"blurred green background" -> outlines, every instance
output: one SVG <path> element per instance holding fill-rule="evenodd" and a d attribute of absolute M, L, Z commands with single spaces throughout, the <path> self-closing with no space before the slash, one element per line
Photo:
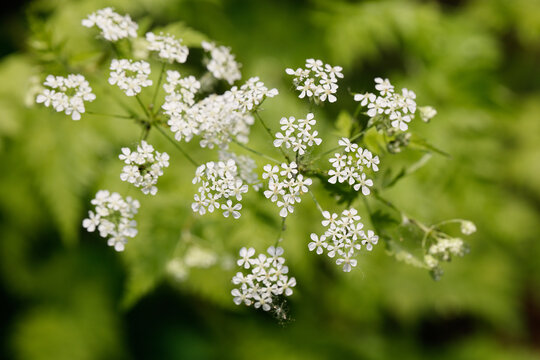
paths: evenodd
<path fill-rule="evenodd" d="M 3 16 L 0 69 L 0 201 L 1 359 L 341 359 L 540 359 L 540 46 L 540 0 L 323 1 L 117 0 L 108 1 L 40 0 L 28 2 Z M 265 313 L 234 305 L 230 295 L 233 257 L 241 246 L 250 245 L 262 251 L 274 242 L 280 222 L 274 207 L 262 205 L 257 194 L 247 198 L 243 218 L 234 223 L 218 215 L 199 218 L 190 213 L 192 169 L 159 134 L 150 133 L 149 142 L 174 157 L 171 166 L 161 180 L 158 196 L 147 198 L 132 191 L 143 203 L 138 218 L 140 233 L 120 255 L 95 234 L 86 234 L 80 226 L 96 191 L 103 188 L 126 193 L 129 188 L 117 178 L 122 166 L 116 157 L 121 147 L 136 143 L 140 130 L 125 121 L 87 116 L 78 122 L 32 103 L 31 89 L 45 74 L 83 68 L 94 88 L 106 81 L 107 73 L 92 66 L 104 51 L 94 32 L 79 25 L 82 17 L 105 6 L 114 6 L 119 13 L 128 13 L 146 29 L 175 23 L 189 43 L 208 38 L 231 47 L 242 67 L 243 77 L 258 76 L 268 85 L 279 89 L 280 96 L 265 103 L 263 115 L 272 125 L 282 116 L 304 116 L 309 106 L 293 92 L 284 68 L 302 66 L 306 58 L 314 57 L 345 68 L 338 103 L 315 109 L 324 137 L 336 139 L 335 123 L 341 108 L 352 112 L 355 106 L 347 91 L 372 91 L 374 76 L 389 77 L 396 86 L 415 90 L 418 103 L 433 105 L 440 113 L 430 124 L 416 123 L 413 130 L 452 155 L 452 159 L 439 156 L 384 194 L 409 214 L 428 223 L 459 217 L 475 221 L 479 231 L 468 239 L 472 252 L 446 265 L 444 277 L 435 283 L 426 272 L 390 258 L 382 245 L 359 258 L 359 267 L 349 274 L 307 250 L 309 232 L 320 232 L 319 215 L 307 198 L 291 218 L 283 243 L 290 271 L 299 283 L 289 302 L 290 322 L 283 324 Z M 114 99 L 97 90 L 98 100 L 87 109 L 115 109 Z M 177 266 L 189 251 L 204 259 L 183 272 Z M 259 145 L 265 138 L 262 129 L 254 126 L 252 144 L 270 154 L 271 145 Z M 215 154 L 189 146 L 198 160 L 215 160 Z M 332 200 L 321 195 L 324 208 L 335 209 Z M 408 162 L 408 156 L 390 161 Z"/>

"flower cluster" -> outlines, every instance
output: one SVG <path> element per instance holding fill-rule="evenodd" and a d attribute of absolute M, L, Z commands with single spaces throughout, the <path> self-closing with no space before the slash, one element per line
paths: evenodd
<path fill-rule="evenodd" d="M 235 58 L 229 47 L 221 46 L 217 46 L 213 43 L 204 41 L 202 43 L 202 47 L 205 51 L 210 53 L 210 59 L 207 65 L 207 68 L 216 79 L 223 79 L 232 85 L 237 80 L 241 79 L 240 64 L 235 61 Z"/>
<path fill-rule="evenodd" d="M 142 140 L 136 151 L 132 151 L 126 147 L 122 148 L 122 154 L 119 155 L 119 158 L 124 161 L 125 165 L 120 176 L 121 180 L 134 184 L 136 187 L 140 187 L 142 192 L 146 194 L 156 195 L 158 189 L 156 186 L 159 176 L 163 175 L 163 168 L 169 167 L 169 156 L 166 152 L 162 153 L 154 150 L 153 146 Z"/>
<path fill-rule="evenodd" d="M 428 254 L 425 255 L 424 260 L 429 268 L 433 268 L 437 267 L 440 261 L 450 261 L 453 256 L 463 256 L 469 251 L 468 247 L 462 239 L 458 238 L 437 238 L 436 242 L 429 247 Z"/>
<path fill-rule="evenodd" d="M 235 154 L 235 153 L 224 150 L 220 150 L 218 154 L 219 154 L 219 160 L 225 162 L 229 160 L 233 160 L 236 164 L 238 169 L 238 176 L 247 184 L 251 185 L 254 190 L 258 191 L 262 186 L 259 180 L 257 172 L 255 170 L 257 166 L 256 162 L 248 156 Z"/>
<path fill-rule="evenodd" d="M 274 247 L 272 246 L 267 249 L 268 256 L 264 254 L 260 254 L 255 258 L 255 249 L 251 248 L 247 249 L 245 247 L 240 250 L 240 259 L 237 260 L 237 265 L 247 270 L 252 270 L 250 274 L 245 275 L 239 271 L 232 279 L 233 284 L 241 286 L 231 291 L 235 304 L 239 305 L 243 303 L 247 306 L 253 305 L 256 308 L 261 308 L 265 311 L 270 311 L 273 307 L 274 298 L 281 295 L 290 296 L 293 292 L 292 288 L 296 285 L 296 279 L 287 275 L 288 271 L 288 267 L 284 264 L 286 259 L 281 256 L 284 252 L 281 247 Z"/>
<path fill-rule="evenodd" d="M 112 7 L 107 7 L 89 15 L 88 18 L 82 20 L 82 25 L 89 28 L 95 26 L 96 26 L 101 30 L 101 34 L 106 40 L 114 42 L 127 37 L 137 37 L 137 33 L 138 25 L 132 21 L 130 16 L 128 15 L 123 16 L 115 12 Z"/>
<path fill-rule="evenodd" d="M 96 97 L 88 83 L 85 79 L 83 75 L 75 74 L 70 74 L 67 77 L 48 75 L 43 85 L 51 89 L 44 89 L 36 96 L 36 103 L 42 103 L 47 107 L 51 106 L 58 112 L 65 112 L 66 115 L 71 115 L 73 120 L 80 120 L 81 114 L 85 112 L 84 101 L 92 102 Z"/>
<path fill-rule="evenodd" d="M 160 58 L 167 60 L 171 63 L 175 61 L 179 63 L 185 63 L 189 54 L 189 50 L 187 46 L 182 45 L 182 40 L 178 39 L 171 35 L 167 34 L 165 35 L 161 33 L 157 35 L 149 31 L 146 35 L 146 39 L 149 43 L 148 50 L 153 51 L 157 51 Z"/>
<path fill-rule="evenodd" d="M 123 251 L 127 242 L 127 238 L 133 238 L 137 235 L 136 221 L 132 219 L 137 212 L 140 205 L 138 201 L 128 197 L 124 200 L 117 192 L 111 193 L 106 190 L 101 190 L 97 192 L 95 199 L 90 203 L 95 206 L 95 213 L 89 210 L 89 217 L 83 220 L 83 226 L 88 232 L 93 232 L 97 229 L 101 237 L 105 238 L 109 237 L 108 241 L 108 245 L 114 247 L 116 251 Z"/>
<path fill-rule="evenodd" d="M 333 158 L 330 158 L 329 161 L 333 167 L 328 173 L 329 177 L 328 182 L 332 184 L 348 182 L 349 185 L 353 185 L 355 191 L 361 190 L 364 195 L 370 195 L 370 187 L 373 186 L 373 181 L 367 177 L 364 171 L 364 166 L 372 169 L 375 173 L 379 170 L 378 166 L 379 162 L 378 156 L 374 156 L 368 149 L 363 149 L 356 144 L 351 142 L 348 138 L 341 138 L 338 143 L 344 148 L 344 153 L 335 153 Z"/>
<path fill-rule="evenodd" d="M 253 116 L 248 112 L 261 103 L 265 98 L 277 95 L 277 89 L 269 89 L 257 78 L 252 78 L 239 88 L 235 86 L 221 95 L 212 94 L 198 102 L 194 103 L 194 94 L 200 87 L 200 83 L 191 77 L 181 79 L 179 74 L 175 72 L 168 72 L 168 82 L 165 86 L 168 94 L 163 108 L 166 114 L 170 116 L 168 122 L 178 141 L 184 140 L 188 142 L 196 135 L 202 136 L 200 146 L 212 148 L 216 146 L 226 148 L 228 143 L 233 139 L 247 144 L 250 126 L 254 123 Z M 172 90 L 179 87 L 181 90 Z"/>
<path fill-rule="evenodd" d="M 311 132 L 312 127 L 316 124 L 313 113 L 308 113 L 305 119 L 296 119 L 292 116 L 288 118 L 284 117 L 280 119 L 281 129 L 284 133 L 278 132 L 275 136 L 276 138 L 273 143 L 274 146 L 280 148 L 283 144 L 287 148 L 292 148 L 292 150 L 300 155 L 304 155 L 308 147 L 312 147 L 314 145 L 320 145 L 323 139 L 317 138 L 318 131 Z"/>
<path fill-rule="evenodd" d="M 152 85 L 152 80 L 148 79 L 151 71 L 149 63 L 144 61 L 133 61 L 129 59 L 113 59 L 110 66 L 111 73 L 108 81 L 112 85 L 116 85 L 125 92 L 126 96 L 134 96 L 140 93 L 143 87 L 147 87 Z"/>
<path fill-rule="evenodd" d="M 286 73 L 295 77 L 293 82 L 297 89 L 300 93 L 299 98 L 309 97 L 309 98 L 313 97 L 319 101 L 328 101 L 332 103 L 337 100 L 335 94 L 338 88 L 337 82 L 339 78 L 343 78 L 342 69 L 340 66 L 332 66 L 328 64 L 324 64 L 321 60 L 306 59 L 305 69 L 301 68 L 294 70 L 291 68 L 286 68 Z"/>
<path fill-rule="evenodd" d="M 234 160 L 227 160 L 229 161 L 209 162 L 198 167 L 193 180 L 193 184 L 202 183 L 198 190 L 198 194 L 194 194 L 194 201 L 192 204 L 192 210 L 202 215 L 207 211 L 211 213 L 216 209 L 222 209 L 225 217 L 232 215 L 236 220 L 241 215 L 239 211 L 242 207 L 239 202 L 233 205 L 231 198 L 235 198 L 238 202 L 242 200 L 242 195 L 248 191 L 248 185 L 245 185 L 238 174 L 238 169 Z"/>
<path fill-rule="evenodd" d="M 296 162 L 281 163 L 281 169 L 276 165 L 267 164 L 264 167 L 263 179 L 268 179 L 268 190 L 264 191 L 265 197 L 276 203 L 280 210 L 280 216 L 285 217 L 289 214 L 294 212 L 294 204 L 301 202 L 301 196 L 309 191 L 308 187 L 312 184 L 311 178 L 304 178 L 303 175 L 298 173 L 298 168 Z"/>
<path fill-rule="evenodd" d="M 336 264 L 339 266 L 343 265 L 343 271 L 348 272 L 357 265 L 357 261 L 354 257 L 356 252 L 360 250 L 363 244 L 369 252 L 372 250 L 374 245 L 378 243 L 378 236 L 372 231 L 368 229 L 367 234 L 363 231 L 364 224 L 360 221 L 361 217 L 357 213 L 356 209 L 352 208 L 342 212 L 340 217 L 335 213 L 330 214 L 327 210 L 323 212 L 324 219 L 321 224 L 327 228 L 323 235 L 319 236 L 313 232 L 310 237 L 312 241 L 307 245 L 310 251 L 315 251 L 319 255 L 326 251 L 329 257 L 334 258 L 337 254 Z"/>
<path fill-rule="evenodd" d="M 382 124 L 388 127 L 405 131 L 408 129 L 408 125 L 414 117 L 417 107 L 415 100 L 416 96 L 414 92 L 407 89 L 402 89 L 401 94 L 395 92 L 394 87 L 389 80 L 378 77 L 375 80 L 375 89 L 379 91 L 379 96 L 372 93 L 356 94 L 354 100 L 360 102 L 361 106 L 367 106 L 367 114 L 371 119 L 371 121 L 377 121 L 376 117 L 380 115 L 382 119 Z M 426 118 L 434 116 L 433 112 L 426 112 L 427 115 L 422 115 Z"/>

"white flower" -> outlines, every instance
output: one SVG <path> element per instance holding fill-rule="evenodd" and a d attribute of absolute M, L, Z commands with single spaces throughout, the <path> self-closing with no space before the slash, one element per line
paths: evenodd
<path fill-rule="evenodd" d="M 296 279 L 293 277 L 288 277 L 288 267 L 284 265 L 286 259 L 282 257 L 284 252 L 282 248 L 270 246 L 267 251 L 270 256 L 264 254 L 260 254 L 254 258 L 255 253 L 255 249 L 243 247 L 240 251 L 240 257 L 237 261 L 238 266 L 251 270 L 249 274 L 245 275 L 239 271 L 232 279 L 233 284 L 239 286 L 231 291 L 235 305 L 245 304 L 247 307 L 252 305 L 256 308 L 262 308 L 263 311 L 269 311 L 273 309 L 273 298 L 280 295 L 289 296 L 293 295 L 293 289 L 296 285 Z"/>
<path fill-rule="evenodd" d="M 325 249 L 328 245 L 326 242 L 326 238 L 323 234 L 320 238 L 314 233 L 313 232 L 310 236 L 313 241 L 308 244 L 308 247 L 310 251 L 312 251 L 316 249 L 316 253 L 319 255 L 323 253 L 323 249 Z"/>
<path fill-rule="evenodd" d="M 371 251 L 373 246 L 378 243 L 378 238 L 373 231 L 369 230 L 367 236 L 362 229 L 364 226 L 356 209 L 352 208 L 351 209 L 342 211 L 341 216 L 335 213 L 331 214 L 327 211 L 322 212 L 324 219 L 322 223 L 327 229 L 320 237 L 313 232 L 310 236 L 312 241 L 307 245 L 310 251 L 316 250 L 319 255 L 325 252 L 331 259 L 337 256 L 335 264 L 343 266 L 343 272 L 348 272 L 357 265 L 357 261 L 354 257 L 357 251 L 361 250 L 361 244 L 366 246 L 367 250 Z"/>
<path fill-rule="evenodd" d="M 294 77 L 293 82 L 296 88 L 300 93 L 299 98 L 305 98 L 303 97 L 313 98 L 317 101 L 323 101 L 335 102 L 337 99 L 335 95 L 338 89 L 337 78 L 343 78 L 342 69 L 340 66 L 332 66 L 328 64 L 323 64 L 322 60 L 310 59 L 306 59 L 305 69 L 299 68 L 295 70 L 288 68 L 284 71 L 289 75 L 293 75 Z"/>
<path fill-rule="evenodd" d="M 221 207 L 224 211 L 223 213 L 224 217 L 228 217 L 231 213 L 235 219 L 238 219 L 241 215 L 239 211 L 242 207 L 243 206 L 239 203 L 238 203 L 233 206 L 231 200 L 227 200 L 227 204 L 222 204 Z"/>
<path fill-rule="evenodd" d="M 228 159 L 227 161 L 209 162 L 198 167 L 193 180 L 193 184 L 201 183 L 197 194 L 194 195 L 195 202 L 192 205 L 193 211 L 203 215 L 208 207 L 208 212 L 213 212 L 214 208 L 220 208 L 224 210 L 223 215 L 227 217 L 232 214 L 235 219 L 239 218 L 242 205 L 238 203 L 233 206 L 233 202 L 229 198 L 235 197 L 239 202 L 242 198 L 242 194 L 247 193 L 249 187 L 243 181 L 238 172 L 238 167 L 236 163 L 233 159 Z"/>
<path fill-rule="evenodd" d="M 101 34 L 106 40 L 114 42 L 121 39 L 129 37 L 137 38 L 137 33 L 138 25 L 132 21 L 129 15 L 123 16 L 115 12 L 112 7 L 107 7 L 89 15 L 86 19 L 82 20 L 82 26 L 89 27 L 97 26 L 101 30 Z"/>
<path fill-rule="evenodd" d="M 241 258 L 237 260 L 237 265 L 241 267 L 242 265 L 245 269 L 249 269 L 251 265 L 252 261 L 252 259 L 251 259 L 255 253 L 255 249 L 253 248 L 249 248 L 242 247 L 239 253 Z"/>
<path fill-rule="evenodd" d="M 371 93 L 357 94 L 354 95 L 354 100 L 360 102 L 360 106 L 367 106 L 367 114 L 370 118 L 370 124 L 374 125 L 379 131 L 383 130 L 390 134 L 395 134 L 396 130 L 403 131 L 407 131 L 410 123 L 415 117 L 417 112 L 416 95 L 413 91 L 403 88 L 400 93 L 394 91 L 394 87 L 389 80 L 378 77 L 375 80 L 375 87 L 379 92 L 379 96 Z M 418 108 L 421 119 L 427 122 L 436 115 L 437 111 L 430 106 Z"/>
<path fill-rule="evenodd" d="M 36 96 L 36 103 L 42 103 L 47 107 L 51 106 L 58 112 L 63 112 L 67 115 L 71 115 L 73 120 L 80 120 L 81 114 L 85 112 L 84 101 L 93 102 L 96 97 L 83 75 L 77 74 L 71 74 L 66 77 L 48 75 L 44 84 L 51 89 L 45 89 Z"/>
<path fill-rule="evenodd" d="M 375 233 L 371 230 L 368 230 L 367 235 L 362 241 L 362 245 L 365 245 L 367 250 L 370 251 L 372 251 L 373 247 L 373 245 L 376 245 L 378 241 L 378 236 L 374 234 Z"/>
<path fill-rule="evenodd" d="M 221 95 L 212 94 L 195 103 L 195 94 L 202 85 L 193 77 L 181 79 L 179 73 L 175 71 L 169 71 L 167 75 L 167 83 L 164 87 L 168 94 L 165 103 L 162 107 L 170 118 L 168 122 L 178 141 L 184 140 L 189 141 L 196 135 L 203 137 L 200 142 L 201 147 L 212 147 L 217 146 L 224 151 L 232 140 L 247 144 L 250 128 L 254 121 L 251 111 L 268 97 L 274 97 L 277 93 L 276 89 L 269 90 L 257 77 L 251 78 L 239 88 L 235 86 Z"/>
<path fill-rule="evenodd" d="M 376 95 L 371 93 L 365 93 L 363 94 L 355 94 L 354 96 L 354 100 L 361 103 L 360 104 L 361 106 L 365 106 L 369 103 L 374 103 L 376 100 Z"/>
<path fill-rule="evenodd" d="M 208 70 L 210 71 L 215 78 L 225 80 L 232 85 L 237 80 L 241 79 L 240 64 L 236 62 L 230 48 L 223 46 L 217 46 L 213 43 L 203 41 L 202 44 L 203 50 L 210 53 L 210 59 L 207 65 Z"/>
<path fill-rule="evenodd" d="M 125 92 L 126 96 L 134 96 L 140 93 L 143 87 L 147 87 L 152 85 L 152 80 L 148 79 L 148 77 L 151 71 L 149 63 L 142 61 L 135 61 L 128 59 L 113 59 L 110 66 L 111 74 L 110 72 L 109 83 L 112 85 L 116 85 Z"/>
<path fill-rule="evenodd" d="M 359 179 L 356 180 L 359 182 L 352 187 L 357 191 L 361 189 L 362 193 L 366 196 L 370 194 L 370 190 L 369 187 L 373 186 L 373 182 L 371 179 L 367 179 L 365 173 L 362 173 Z"/>
<path fill-rule="evenodd" d="M 341 138 L 338 142 L 343 148 L 344 154 L 339 153 L 335 153 L 333 158 L 330 158 L 329 161 L 333 168 L 328 171 L 329 178 L 328 182 L 332 184 L 347 182 L 350 185 L 357 191 L 361 190 L 364 195 L 370 194 L 369 187 L 373 186 L 373 181 L 367 178 L 364 170 L 364 164 L 367 168 L 371 168 L 375 172 L 379 170 L 378 166 L 380 162 L 378 156 L 374 156 L 368 149 L 363 149 L 356 144 L 351 142 L 348 138 Z"/>
<path fill-rule="evenodd" d="M 83 225 L 90 233 L 98 229 L 100 236 L 104 238 L 108 238 L 108 245 L 114 247 L 116 251 L 123 251 L 127 242 L 127 238 L 133 238 L 137 235 L 136 221 L 132 220 L 140 205 L 138 201 L 128 197 L 124 200 L 118 193 L 111 193 L 106 190 L 100 190 L 91 202 L 95 207 L 95 213 L 89 210 L 89 218 L 83 220 Z"/>
<path fill-rule="evenodd" d="M 189 54 L 189 50 L 187 46 L 182 45 L 182 39 L 177 39 L 173 36 L 169 34 L 163 35 L 165 34 L 156 35 L 150 31 L 146 35 L 146 39 L 149 43 L 148 48 L 151 51 L 157 51 L 160 58 L 167 60 L 171 63 L 175 61 L 179 63 L 185 63 Z"/>
<path fill-rule="evenodd" d="M 386 96 L 394 92 L 394 87 L 390 82 L 388 79 L 383 79 L 379 77 L 375 78 L 375 80 L 376 85 L 375 89 L 379 90 L 382 96 Z"/>

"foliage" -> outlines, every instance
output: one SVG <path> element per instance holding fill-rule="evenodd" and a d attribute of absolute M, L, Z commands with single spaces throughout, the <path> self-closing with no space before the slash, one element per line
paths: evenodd
<path fill-rule="evenodd" d="M 0 265 L 3 292 L 7 294 L 6 349 L 2 355 L 23 359 L 150 358 L 215 358 L 225 354 L 232 358 L 303 358 L 334 358 L 341 355 L 357 358 L 464 358 L 525 359 L 538 357 L 539 266 L 540 246 L 536 240 L 540 225 L 539 78 L 535 62 L 540 52 L 540 4 L 536 1 L 471 1 L 450 6 L 431 1 L 297 2 L 203 1 L 81 2 L 76 1 L 34 1 L 29 7 L 28 48 L 3 59 L 0 68 L 0 159 L 6 168 L 0 177 Z M 273 244 L 280 225 L 273 208 L 252 195 L 244 205 L 257 211 L 243 214 L 238 223 L 224 222 L 220 215 L 200 218 L 190 214 L 192 165 L 173 162 L 160 180 L 159 196 L 141 199 L 140 234 L 130 242 L 132 250 L 117 257 L 99 240 L 84 233 L 80 226 L 95 191 L 104 187 L 127 192 L 128 186 L 117 179 L 122 166 L 116 158 L 119 147 L 132 146 L 141 133 L 119 120 L 88 118 L 77 122 L 29 104 L 27 96 L 40 73 L 54 73 L 66 66 L 94 73 L 93 82 L 106 80 L 95 65 L 105 61 L 97 42 L 79 25 L 82 17 L 108 4 L 137 18 L 142 27 L 152 28 L 170 23 L 186 43 L 214 39 L 233 48 L 246 76 L 259 75 L 269 87 L 288 88 L 290 79 L 282 70 L 313 55 L 343 66 L 346 75 L 338 96 L 347 97 L 347 91 L 369 90 L 374 76 L 390 77 L 436 107 L 439 114 L 430 125 L 412 125 L 420 137 L 414 142 L 417 150 L 388 157 L 392 173 L 384 173 L 382 196 L 404 212 L 393 211 L 379 201 L 370 202 L 373 226 L 388 229 L 391 242 L 360 259 L 359 272 L 346 275 L 312 254 L 306 255 L 308 232 L 322 233 L 317 212 L 307 201 L 294 211 L 304 214 L 288 224 L 286 239 L 287 262 L 301 285 L 289 303 L 292 321 L 282 328 L 272 319 L 235 307 L 230 298 L 233 255 L 245 243 L 262 250 Z M 404 215 L 430 224 L 458 216 L 472 219 L 479 227 L 467 256 L 451 264 L 440 282 L 433 282 L 426 272 L 388 258 L 387 252 L 408 263 L 417 264 L 418 246 L 395 239 L 416 237 L 416 227 L 401 226 Z M 355 134 L 353 116 L 330 104 L 316 111 L 317 118 L 325 119 L 320 133 Z M 270 107 L 265 104 L 265 119 L 278 119 L 285 114 L 304 115 L 309 109 L 297 101 L 294 91 L 281 91 Z M 208 266 L 187 266 L 187 277 L 177 271 L 188 251 L 216 250 L 218 260 Z M 111 100 L 102 106 L 111 112 L 121 112 L 112 93 L 96 95 Z M 175 151 L 156 132 L 148 137 L 157 148 Z M 382 147 L 376 133 L 367 133 L 365 140 L 373 150 Z M 435 152 L 430 158 L 423 139 L 428 139 L 450 157 Z M 318 198 L 324 209 L 336 200 L 330 195 Z M 205 158 L 202 152 L 190 144 L 188 148 L 195 158 Z M 445 230 L 458 232 L 457 225 L 447 224 Z M 258 128 L 255 134 L 262 139 L 265 130 Z M 93 49 L 80 55 L 80 48 Z M 313 191 L 324 193 L 318 184 Z"/>

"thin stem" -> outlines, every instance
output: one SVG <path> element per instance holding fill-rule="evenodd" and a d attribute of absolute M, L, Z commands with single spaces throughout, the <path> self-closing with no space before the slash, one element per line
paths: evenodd
<path fill-rule="evenodd" d="M 316 205 L 318 209 L 322 214 L 324 211 L 319 203 L 316 199 L 312 191 L 310 190 L 308 190 L 309 194 L 310 194 L 312 199 Z"/>
<path fill-rule="evenodd" d="M 160 87 L 164 72 L 165 72 L 166 65 L 165 61 L 162 65 L 161 71 L 159 76 L 157 85 L 152 99 L 152 107 L 155 108 L 155 102 L 160 89 Z"/>
<path fill-rule="evenodd" d="M 139 96 L 139 94 L 138 94 L 135 96 L 139 104 L 145 113 L 150 120 L 151 116 L 148 110 L 144 105 Z"/>
<path fill-rule="evenodd" d="M 265 129 L 266 131 L 272 139 L 272 143 L 275 139 L 275 138 L 272 132 L 268 126 L 266 124 L 262 118 L 258 113 L 258 111 L 254 111 L 254 113 L 257 118 Z M 287 155 L 281 147 L 278 148 L 287 161 L 288 162 L 290 162 L 289 156 Z"/>
<path fill-rule="evenodd" d="M 235 139 L 232 139 L 233 142 L 247 150 L 257 155 L 266 159 L 274 162 L 278 164 L 282 163 L 280 161 L 275 159 L 256 150 L 249 147 L 242 143 L 241 143 Z"/>
<path fill-rule="evenodd" d="M 111 117 L 125 119 L 136 120 L 133 116 L 125 115 L 110 114 L 94 112 L 90 111 L 86 111 L 85 113 L 91 115 L 109 117 Z"/>
<path fill-rule="evenodd" d="M 178 142 L 173 139 L 160 127 L 156 125 L 154 127 L 170 141 L 184 156 L 188 160 L 195 166 L 197 167 L 200 165 L 181 147 L 178 143 Z"/>
<path fill-rule="evenodd" d="M 142 129 L 141 137 L 139 142 L 140 142 L 147 139 L 151 128 L 151 125 L 149 123 L 145 123 L 143 126 L 143 131 Z"/>
<path fill-rule="evenodd" d="M 275 248 L 277 247 L 279 243 L 282 238 L 283 231 L 284 232 L 286 229 L 286 217 L 283 217 L 279 233 L 278 232 L 278 236 L 274 245 L 274 249 Z"/>
<path fill-rule="evenodd" d="M 352 118 L 355 119 L 356 119 L 362 108 L 361 104 L 359 103 L 353 114 Z"/>
<path fill-rule="evenodd" d="M 378 228 L 373 219 L 373 217 L 371 209 L 366 197 L 364 196 L 362 196 L 362 197 L 364 204 L 365 207 L 368 214 L 369 219 L 374 229 L 377 234 L 381 235 L 381 233 Z M 384 239 L 382 236 L 380 237 Z"/>

